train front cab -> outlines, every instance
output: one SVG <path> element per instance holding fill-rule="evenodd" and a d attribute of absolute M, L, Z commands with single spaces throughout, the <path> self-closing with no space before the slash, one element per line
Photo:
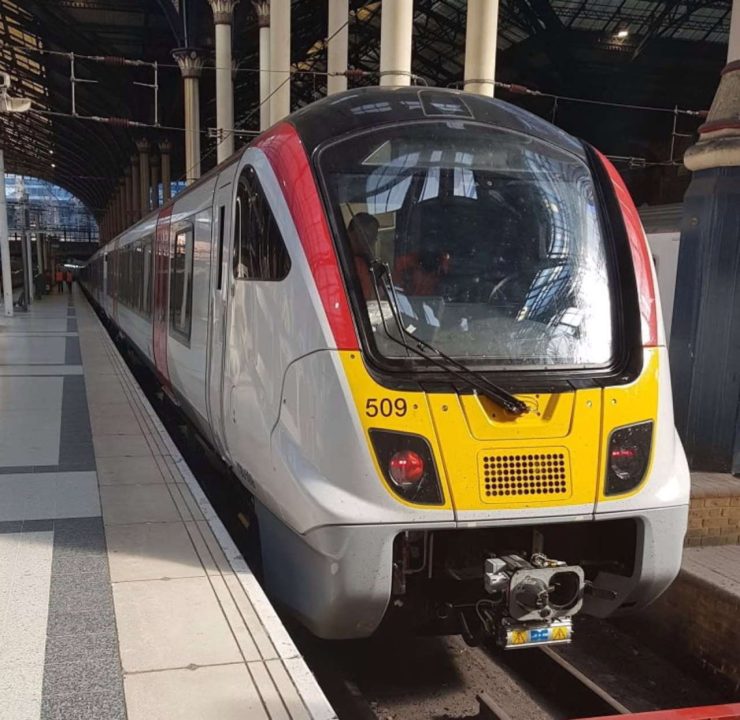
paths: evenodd
<path fill-rule="evenodd" d="M 362 637 L 398 617 L 406 628 L 459 631 L 466 618 L 480 616 L 481 601 L 495 605 L 496 571 L 511 571 L 493 558 L 547 558 L 583 570 L 582 611 L 601 616 L 643 606 L 657 597 L 678 573 L 687 517 L 688 468 L 674 428 L 667 356 L 650 258 L 634 205 L 613 166 L 594 151 L 531 117 L 517 128 L 463 120 L 428 120 L 359 132 L 321 144 L 309 159 L 294 128 L 284 126 L 283 145 L 264 143 L 272 162 L 305 179 L 310 161 L 327 219 L 296 229 L 305 249 L 330 232 L 323 264 L 307 253 L 336 347 L 295 360 L 284 373 L 281 412 L 271 440 L 276 475 L 297 490 L 294 502 L 280 511 L 257 502 L 268 586 L 320 637 Z M 527 411 L 514 413 L 486 383 L 512 393 Z M 302 212 L 292 206 L 292 222 L 314 201 L 306 185 Z M 444 360 L 448 355 L 463 363 L 464 369 Z M 341 279 L 330 265 L 337 260 Z"/>

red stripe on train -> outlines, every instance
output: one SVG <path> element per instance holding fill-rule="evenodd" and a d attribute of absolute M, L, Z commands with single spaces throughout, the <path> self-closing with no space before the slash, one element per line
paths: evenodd
<path fill-rule="evenodd" d="M 337 349 L 346 350 L 358 349 L 358 339 L 329 226 L 303 144 L 295 128 L 286 122 L 274 127 L 255 141 L 253 146 L 263 151 L 269 160 L 284 194 L 321 299 L 334 339 Z"/>
<path fill-rule="evenodd" d="M 657 328 L 656 292 L 653 280 L 652 259 L 646 237 L 636 208 L 628 190 L 621 176 L 612 163 L 602 154 L 596 151 L 608 173 L 620 205 L 629 241 L 636 277 L 641 319 L 643 346 L 648 347 L 653 347 L 658 345 Z"/>
<path fill-rule="evenodd" d="M 154 249 L 154 275 L 152 321 L 153 360 L 158 373 L 165 386 L 170 386 L 167 353 L 168 323 L 168 297 L 170 238 L 170 225 L 173 206 L 169 205 L 160 211 L 157 220 Z"/>

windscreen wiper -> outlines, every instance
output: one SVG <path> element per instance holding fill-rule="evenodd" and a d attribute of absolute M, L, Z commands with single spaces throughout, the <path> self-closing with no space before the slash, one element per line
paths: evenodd
<path fill-rule="evenodd" d="M 403 347 L 409 352 L 416 354 L 448 373 L 456 376 L 513 415 L 522 415 L 529 411 L 527 405 L 505 390 L 492 382 L 482 374 L 466 366 L 412 333 L 404 327 L 398 301 L 388 265 L 373 259 L 369 264 L 369 272 L 372 278 L 382 324 L 386 334 L 391 341 Z M 382 309 L 380 287 L 381 281 L 401 339 L 394 337 L 387 325 Z M 405 342 L 407 336 L 413 343 Z"/>

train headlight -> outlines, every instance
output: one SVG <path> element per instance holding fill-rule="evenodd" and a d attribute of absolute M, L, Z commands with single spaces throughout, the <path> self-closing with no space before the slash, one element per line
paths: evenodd
<path fill-rule="evenodd" d="M 376 429 L 370 429 L 369 433 L 378 463 L 391 490 L 400 497 L 409 502 L 428 505 L 441 505 L 444 500 L 431 449 L 427 440 L 422 436 Z"/>
<path fill-rule="evenodd" d="M 652 439 L 653 425 L 652 420 L 634 425 L 619 428 L 613 431 L 610 437 L 608 451 L 608 461 L 605 494 L 610 495 L 622 494 L 635 488 L 642 482 L 649 463 Z"/>

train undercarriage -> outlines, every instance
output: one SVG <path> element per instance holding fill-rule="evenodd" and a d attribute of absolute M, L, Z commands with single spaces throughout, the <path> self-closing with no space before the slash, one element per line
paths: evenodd
<path fill-rule="evenodd" d="M 503 647 L 513 649 L 537 645 L 567 643 L 572 637 L 572 621 L 589 597 L 614 597 L 613 591 L 599 586 L 598 577 L 601 571 L 630 578 L 634 571 L 637 529 L 635 520 L 618 520 L 609 522 L 553 524 L 442 531 L 405 532 L 397 536 L 394 543 L 392 596 L 383 628 L 404 628 L 419 633 L 462 634 L 468 643 L 475 644 L 492 638 Z"/>

